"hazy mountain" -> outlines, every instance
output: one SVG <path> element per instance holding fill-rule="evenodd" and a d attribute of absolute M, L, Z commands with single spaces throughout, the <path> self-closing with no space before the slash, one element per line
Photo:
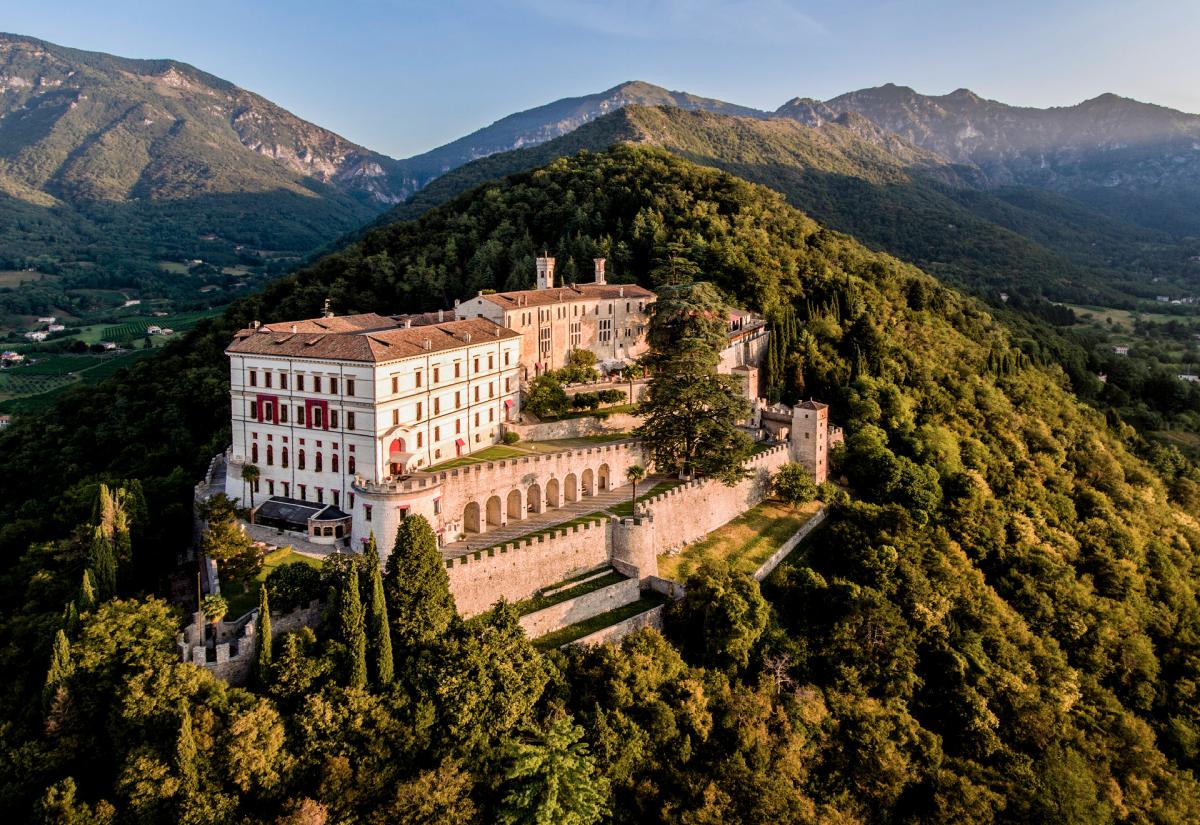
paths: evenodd
<path fill-rule="evenodd" d="M 1108 93 L 1073 106 L 1042 109 L 1012 106 L 983 98 L 964 88 L 943 96 L 922 95 L 907 87 L 889 85 L 847 93 L 824 102 L 798 98 L 783 105 L 776 113 L 815 126 L 848 112 L 858 113 L 882 128 L 950 160 L 977 165 L 991 186 L 1026 185 L 1066 193 L 1134 222 L 1179 233 L 1193 233 L 1200 228 L 1200 117 Z"/>
<path fill-rule="evenodd" d="M 830 112 L 828 119 L 811 128 L 789 118 L 759 119 L 661 107 L 629 106 L 537 147 L 496 154 L 451 171 L 378 220 L 379 224 L 413 218 L 483 182 L 537 167 L 584 150 L 599 151 L 618 143 L 650 145 L 774 188 L 822 223 L 914 262 L 953 281 L 995 294 L 1001 290 L 1045 293 L 1058 298 L 1122 300 L 1149 289 L 1147 272 L 1170 273 L 1173 261 L 1162 257 L 1163 236 L 1106 216 L 1085 205 L 1052 192 L 1026 187 L 990 188 L 975 165 L 953 163 L 876 126 L 861 115 Z"/>
<path fill-rule="evenodd" d="M 755 117 L 769 117 L 769 113 L 683 92 L 668 90 L 642 81 L 628 81 L 605 91 L 580 97 L 567 98 L 507 116 L 462 138 L 402 162 L 407 180 L 413 184 L 414 192 L 435 178 L 461 165 L 496 153 L 533 146 L 564 135 L 591 121 L 629 105 L 653 106 L 666 105 L 685 110 L 700 110 Z"/>

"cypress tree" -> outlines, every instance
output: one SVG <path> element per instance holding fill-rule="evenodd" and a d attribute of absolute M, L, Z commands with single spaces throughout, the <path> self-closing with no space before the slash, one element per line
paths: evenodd
<path fill-rule="evenodd" d="M 255 658 L 254 666 L 256 678 L 260 684 L 265 685 L 269 683 L 271 670 L 272 656 L 272 643 L 270 609 L 267 589 L 264 583 L 260 588 L 260 595 L 258 621 L 258 626 L 256 635 Z"/>
<path fill-rule="evenodd" d="M 175 766 L 181 780 L 182 787 L 189 792 L 194 792 L 198 789 L 197 750 L 194 738 L 190 713 L 186 705 L 181 702 L 180 707 L 181 721 L 176 743 Z"/>
<path fill-rule="evenodd" d="M 94 609 L 97 603 L 95 577 L 91 568 L 86 568 L 83 572 L 81 585 L 77 601 L 78 612 L 82 613 L 90 611 Z"/>
<path fill-rule="evenodd" d="M 116 564 L 112 542 L 106 535 L 102 526 L 95 526 L 89 551 L 89 565 L 94 573 L 96 586 L 96 601 L 104 601 L 115 595 L 116 583 Z"/>
<path fill-rule="evenodd" d="M 367 568 L 368 622 L 369 644 L 374 665 L 374 679 L 381 688 L 391 683 L 394 675 L 394 658 L 380 563 L 376 541 L 372 531 L 364 557 Z"/>
<path fill-rule="evenodd" d="M 359 590 L 358 576 L 353 570 L 343 579 L 340 597 L 339 621 L 342 639 L 347 651 L 347 680 L 350 687 L 360 688 L 365 687 L 367 681 L 366 640 L 364 613 Z"/>
<path fill-rule="evenodd" d="M 386 602 L 395 641 L 404 648 L 428 643 L 446 631 L 455 615 L 455 605 L 449 590 L 449 581 L 435 535 L 424 516 L 412 515 L 402 521 L 398 528 L 393 551 L 387 562 L 384 583 Z"/>
<path fill-rule="evenodd" d="M 64 631 L 60 628 L 56 633 L 52 648 L 52 654 L 43 692 L 44 707 L 48 710 L 53 702 L 56 692 L 73 673 L 73 663 L 71 657 L 70 644 Z"/>

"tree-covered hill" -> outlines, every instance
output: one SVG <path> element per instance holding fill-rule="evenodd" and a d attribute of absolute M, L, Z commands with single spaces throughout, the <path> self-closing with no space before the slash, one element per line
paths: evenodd
<path fill-rule="evenodd" d="M 422 814 L 430 821 L 507 820 L 518 789 L 571 788 L 562 800 L 589 823 L 604 809 L 615 822 L 1189 823 L 1200 819 L 1200 616 L 1196 469 L 1163 453 L 1153 467 L 1132 454 L 1138 433 L 1108 423 L 1070 394 L 1061 369 L 1034 363 L 1013 345 L 1013 332 L 977 303 L 912 267 L 823 228 L 772 191 L 649 147 L 622 146 L 554 161 L 544 168 L 487 184 L 412 221 L 388 226 L 232 308 L 223 318 L 87 394 L 71 394 L 42 421 L 17 422 L 1 439 L 0 516 L 6 565 L 0 662 L 12 676 L 3 695 L 1 792 L 6 810 L 118 811 L 119 820 L 266 821 L 320 807 L 331 822 L 379 822 Z M 849 436 L 835 463 L 853 495 L 813 544 L 765 584 L 766 613 L 756 587 L 709 568 L 693 581 L 663 640 L 651 632 L 616 647 L 544 657 L 526 646 L 506 610 L 465 628 L 403 626 L 395 686 L 351 686 L 341 617 L 312 641 L 292 639 L 263 687 L 233 691 L 175 661 L 163 607 L 118 601 L 84 610 L 77 628 L 55 643 L 64 603 L 76 598 L 88 545 L 66 537 L 71 525 L 94 519 L 89 483 L 140 478 L 151 516 L 132 549 L 144 573 L 179 550 L 193 478 L 227 438 L 225 342 L 238 325 L 316 313 L 328 295 L 339 312 L 428 310 L 480 289 L 528 284 L 535 252 L 549 248 L 568 281 L 598 254 L 613 259 L 616 278 L 644 280 L 668 246 L 687 255 L 729 300 L 768 314 L 778 335 L 767 378 L 773 396 L 827 400 Z M 41 699 L 52 657 L 48 718 Z M 31 538 L 62 539 L 24 552 Z"/>
<path fill-rule="evenodd" d="M 170 60 L 136 60 L 72 49 L 17 35 L 0 33 L 0 270 L 39 267 L 52 274 L 91 280 L 85 286 L 140 288 L 164 276 L 158 262 L 200 259 L 222 265 L 262 263 L 261 257 L 302 256 L 364 223 L 406 193 L 396 162 L 299 118 L 259 96 L 184 63 Z"/>
<path fill-rule="evenodd" d="M 979 171 L 968 165 L 956 165 L 880 129 L 866 119 L 850 114 L 809 127 L 792 118 L 758 119 L 668 107 L 629 106 L 562 137 L 534 147 L 493 155 L 449 172 L 377 220 L 377 225 L 410 218 L 484 181 L 533 168 L 584 149 L 599 151 L 620 142 L 660 147 L 701 164 L 715 167 L 782 192 L 790 203 L 826 225 L 915 264 L 947 281 L 995 299 L 1000 291 L 1066 300 L 1127 305 L 1156 293 L 1151 278 L 1186 279 L 1187 253 L 1166 236 L 1107 216 L 1075 200 L 1032 187 L 989 188 Z"/>

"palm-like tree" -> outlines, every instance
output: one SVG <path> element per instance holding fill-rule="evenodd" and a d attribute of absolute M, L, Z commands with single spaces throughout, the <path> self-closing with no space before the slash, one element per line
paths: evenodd
<path fill-rule="evenodd" d="M 248 463 L 242 466 L 241 477 L 249 485 L 250 503 L 251 510 L 254 506 L 254 491 L 255 483 L 260 479 L 260 470 L 256 465 Z"/>
<path fill-rule="evenodd" d="M 629 467 L 626 472 L 626 478 L 630 481 L 632 486 L 631 495 L 631 506 L 633 511 L 632 515 L 636 515 L 637 486 L 646 476 L 646 471 L 643 466 L 635 464 Z"/>
<path fill-rule="evenodd" d="M 204 597 L 201 606 L 202 611 L 205 617 L 214 627 L 214 634 L 216 629 L 216 625 L 227 615 L 228 609 L 228 604 L 224 598 L 219 595 L 213 594 Z"/>

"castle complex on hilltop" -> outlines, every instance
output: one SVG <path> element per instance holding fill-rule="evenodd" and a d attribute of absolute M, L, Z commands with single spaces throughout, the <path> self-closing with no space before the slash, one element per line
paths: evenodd
<path fill-rule="evenodd" d="M 361 545 L 370 534 L 392 536 L 400 520 L 410 513 L 425 515 L 444 544 L 622 484 L 627 467 L 645 461 L 637 445 L 578 451 L 536 463 L 542 472 L 486 483 L 478 468 L 433 473 L 437 465 L 499 442 L 504 424 L 519 420 L 522 382 L 564 365 L 572 349 L 591 350 L 602 366 L 613 370 L 644 353 L 652 292 L 634 284 L 608 284 L 603 259 L 596 259 L 594 283 L 555 287 L 553 257 L 537 258 L 536 289 L 480 294 L 448 311 L 393 317 L 365 314 L 254 325 L 237 333 L 226 351 L 231 363 L 232 441 L 225 493 L 252 506 L 255 522 L 305 534 L 314 543 Z M 729 343 L 721 355 L 721 371 L 743 375 L 749 398 L 757 396 L 758 368 L 766 352 L 768 332 L 764 321 L 736 310 L 729 318 Z M 242 467 L 255 465 L 258 478 L 243 480 Z"/>

